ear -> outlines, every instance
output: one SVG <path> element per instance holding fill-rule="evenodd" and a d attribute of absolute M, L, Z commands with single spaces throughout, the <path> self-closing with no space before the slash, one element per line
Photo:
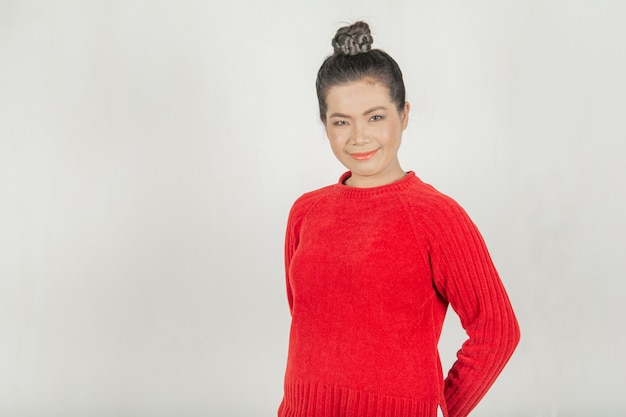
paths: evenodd
<path fill-rule="evenodd" d="M 403 110 L 401 114 L 402 129 L 404 130 L 407 128 L 408 124 L 410 108 L 410 104 L 409 102 L 405 102 Z"/>

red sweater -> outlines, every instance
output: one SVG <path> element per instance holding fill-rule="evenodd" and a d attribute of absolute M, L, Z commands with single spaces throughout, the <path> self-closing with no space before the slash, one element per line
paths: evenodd
<path fill-rule="evenodd" d="M 447 417 L 466 417 L 485 394 L 507 362 L 519 340 L 519 328 L 508 298 L 477 228 L 457 203 L 423 182 L 411 171 L 401 180 L 381 187 L 355 188 L 342 185 L 350 173 L 344 174 L 338 183 L 304 195 L 294 203 L 289 216 L 285 246 L 288 301 L 292 318 L 283 400 L 278 411 L 279 417 L 333 417 L 337 416 L 370 417 L 434 417 L 439 404 Z M 448 304 L 454 309 L 468 335 L 455 363 L 444 380 L 437 347 Z"/>

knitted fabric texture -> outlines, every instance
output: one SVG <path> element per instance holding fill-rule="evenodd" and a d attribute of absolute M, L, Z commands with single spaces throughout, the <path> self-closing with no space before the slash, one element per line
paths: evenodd
<path fill-rule="evenodd" d="M 519 340 L 519 327 L 507 295 L 480 234 L 463 209 L 453 200 L 423 182 L 411 172 L 398 182 L 375 188 L 355 188 L 342 185 L 349 172 L 336 184 L 303 195 L 294 203 L 289 216 L 285 245 L 287 296 L 292 319 L 283 399 L 278 411 L 279 417 L 333 417 L 337 416 L 372 417 L 435 417 L 439 405 L 446 417 L 465 417 L 477 405 L 506 364 Z M 444 379 L 437 347 L 448 304 L 457 313 L 468 337 L 458 354 L 457 360 Z"/>

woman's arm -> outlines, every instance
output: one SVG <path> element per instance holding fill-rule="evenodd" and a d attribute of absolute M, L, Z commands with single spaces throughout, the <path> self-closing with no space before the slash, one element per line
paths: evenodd
<path fill-rule="evenodd" d="M 435 283 L 438 290 L 449 302 L 451 306 L 458 315 L 468 337 L 457 354 L 457 359 L 446 378 L 444 391 L 449 417 L 465 417 L 481 400 L 502 370 L 519 342 L 520 334 L 519 326 L 504 287 L 493 264 L 482 237 L 474 224 L 460 206 L 453 201 L 443 210 L 439 211 L 436 223 L 433 249 L 431 256 Z"/>

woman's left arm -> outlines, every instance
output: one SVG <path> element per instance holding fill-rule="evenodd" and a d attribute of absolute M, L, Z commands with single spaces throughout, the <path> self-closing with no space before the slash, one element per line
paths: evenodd
<path fill-rule="evenodd" d="M 468 337 L 457 354 L 457 359 L 446 378 L 444 391 L 449 417 L 465 417 L 481 400 L 509 360 L 520 339 L 520 329 L 509 299 L 502 282 L 494 266 L 483 239 L 477 228 L 462 208 L 452 200 L 447 207 L 438 214 L 436 239 L 431 256 L 435 284 L 438 290 L 448 301 L 459 317 Z"/>

